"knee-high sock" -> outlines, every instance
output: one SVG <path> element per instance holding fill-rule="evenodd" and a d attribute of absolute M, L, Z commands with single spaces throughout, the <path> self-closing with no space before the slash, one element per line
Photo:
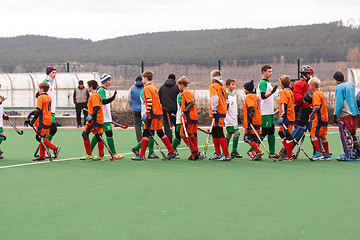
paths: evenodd
<path fill-rule="evenodd" d="M 97 140 L 96 136 L 94 135 L 91 140 L 90 144 L 91 152 L 93 151 L 98 141 Z"/>
<path fill-rule="evenodd" d="M 164 134 L 164 135 L 161 139 L 164 144 L 166 147 L 169 153 L 173 153 L 174 151 L 174 149 L 173 149 L 170 141 L 168 137 Z"/>
<path fill-rule="evenodd" d="M 44 138 L 43 137 L 43 142 L 44 142 L 46 147 L 51 149 L 52 150 L 56 149 L 56 146 L 49 141 L 48 139 Z"/>
<path fill-rule="evenodd" d="M 224 138 L 219 138 L 219 143 L 225 156 L 228 157 L 229 155 L 228 146 L 227 148 L 226 139 Z"/>
<path fill-rule="evenodd" d="M 148 141 L 149 155 L 151 155 L 154 151 L 154 140 L 152 136 L 151 135 L 148 139 Z"/>
<path fill-rule="evenodd" d="M 39 155 L 40 157 L 45 158 L 45 148 L 41 142 L 40 141 L 39 148 Z"/>
<path fill-rule="evenodd" d="M 213 141 L 215 150 L 215 154 L 220 155 L 221 153 L 220 147 L 219 138 L 213 138 Z"/>
<path fill-rule="evenodd" d="M 274 154 L 275 152 L 275 135 L 268 135 L 269 152 L 270 154 Z"/>
<path fill-rule="evenodd" d="M 86 154 L 91 155 L 92 151 L 91 150 L 90 144 L 90 140 L 84 140 L 84 144 L 86 152 Z"/>
<path fill-rule="evenodd" d="M 249 145 L 258 153 L 261 152 L 261 149 L 260 149 L 258 144 L 257 143 L 253 141 L 253 143 L 252 141 Z"/>
<path fill-rule="evenodd" d="M 182 136 L 182 138 L 185 143 L 189 148 L 191 151 L 192 152 L 198 151 L 197 150 L 197 149 L 194 145 L 190 139 L 184 136 L 183 138 Z"/>
<path fill-rule="evenodd" d="M 145 153 L 149 143 L 149 138 L 147 137 L 143 137 L 141 143 L 142 141 L 140 153 L 139 155 L 143 157 L 144 155 L 145 157 Z"/>
<path fill-rule="evenodd" d="M 190 139 L 192 143 L 195 148 L 195 151 L 199 151 L 198 150 L 197 140 L 195 136 L 193 137 L 190 138 Z"/>
<path fill-rule="evenodd" d="M 233 140 L 232 152 L 236 152 L 237 150 L 238 145 L 239 137 L 235 137 L 234 135 Z"/>
<path fill-rule="evenodd" d="M 50 141 L 52 140 L 53 136 L 49 134 L 48 136 L 47 134 L 45 138 Z"/>
<path fill-rule="evenodd" d="M 180 143 L 180 140 L 177 138 L 175 138 L 172 144 L 172 146 L 174 150 L 175 151 Z"/>
<path fill-rule="evenodd" d="M 286 152 L 288 157 L 291 157 L 292 156 L 293 142 L 292 140 L 286 140 L 286 144 L 285 146 Z"/>
<path fill-rule="evenodd" d="M 99 140 L 98 145 L 99 156 L 102 157 L 104 156 L 104 144 L 101 140 L 100 142 Z"/>
<path fill-rule="evenodd" d="M 140 150 L 141 149 L 142 141 L 141 139 L 134 148 L 137 150 Z"/>
<path fill-rule="evenodd" d="M 322 139 L 322 143 L 324 150 L 326 154 L 330 154 L 329 150 L 328 141 L 326 137 L 325 137 L 323 138 Z"/>
<path fill-rule="evenodd" d="M 107 137 L 106 139 L 109 147 L 112 153 L 114 154 L 116 153 L 116 149 L 115 149 L 113 137 Z"/>
<path fill-rule="evenodd" d="M 316 136 L 312 136 L 311 139 L 312 144 L 314 148 L 317 152 L 321 153 L 321 150 L 319 142 L 317 137 Z"/>

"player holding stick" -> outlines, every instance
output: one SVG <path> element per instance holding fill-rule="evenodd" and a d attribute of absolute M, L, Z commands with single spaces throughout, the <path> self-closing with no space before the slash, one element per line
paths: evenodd
<path fill-rule="evenodd" d="M 103 133 L 103 126 L 104 118 L 102 100 L 100 94 L 96 92 L 98 88 L 98 84 L 95 80 L 91 80 L 87 82 L 87 90 L 91 95 L 88 102 L 88 115 L 85 119 L 87 122 L 83 131 L 82 136 L 84 141 L 84 145 L 86 152 L 84 156 L 81 160 L 91 159 L 94 161 L 105 161 L 104 152 L 104 143 L 99 136 Z M 98 144 L 99 156 L 97 157 L 92 153 L 91 148 L 89 137 L 90 132 L 94 133 L 98 142 L 96 143 Z M 96 130 L 92 128 L 96 128 Z"/>
<path fill-rule="evenodd" d="M 161 118 L 163 117 L 163 112 L 161 104 L 159 100 L 158 92 L 155 86 L 152 85 L 153 75 L 152 71 L 145 71 L 142 75 L 143 82 L 145 86 L 143 90 L 144 97 L 144 101 L 143 103 L 146 109 L 146 113 L 142 115 L 142 121 L 146 123 L 144 127 L 141 149 L 139 155 L 131 159 L 137 161 L 142 161 L 146 160 L 145 157 L 145 152 L 149 142 L 149 136 L 154 134 L 155 131 L 167 148 L 169 153 L 166 159 L 162 159 L 164 160 L 173 158 L 175 155 L 174 151 L 168 138 L 164 133 L 162 129 L 162 122 Z"/>
<path fill-rule="evenodd" d="M 39 150 L 40 152 L 39 157 L 33 159 L 33 161 L 41 161 L 45 160 L 45 151 L 47 147 L 54 151 L 54 159 L 59 155 L 60 148 L 51 143 L 46 137 L 50 132 L 52 121 L 51 109 L 52 99 L 47 93 L 50 87 L 49 83 L 45 82 L 39 83 L 39 96 L 37 99 L 37 104 L 34 117 L 31 121 L 29 120 L 25 121 L 25 125 L 35 126 L 37 135 L 36 138 L 39 143 Z"/>
<path fill-rule="evenodd" d="M 197 111 L 194 94 L 193 92 L 189 90 L 189 80 L 184 76 L 183 76 L 177 80 L 177 83 L 181 92 L 182 92 L 181 97 L 181 106 L 180 104 L 181 112 L 181 120 L 180 137 L 184 140 L 185 144 L 189 147 L 191 151 L 191 156 L 187 159 L 190 160 L 203 159 L 198 149 L 197 141 L 194 134 L 197 133 L 198 121 L 198 116 Z"/>

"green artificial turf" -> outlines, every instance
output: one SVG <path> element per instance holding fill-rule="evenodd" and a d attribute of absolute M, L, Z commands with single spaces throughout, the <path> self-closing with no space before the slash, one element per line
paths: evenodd
<path fill-rule="evenodd" d="M 159 159 L 137 162 L 131 161 L 131 147 L 136 143 L 134 130 L 114 131 L 117 151 L 124 154 L 127 158 L 110 162 L 108 156 L 106 162 L 81 161 L 77 159 L 85 153 L 80 130 L 59 130 L 52 142 L 62 147 L 58 162 L 26 165 L 32 162 L 33 154 L 37 144 L 33 131 L 25 131 L 23 136 L 19 136 L 13 131 L 5 131 L 8 139 L 0 145 L 4 152 L 5 159 L 0 160 L 1 191 L 0 206 L 0 230 L 1 240 L 12 239 L 223 239 L 359 239 L 360 231 L 357 225 L 359 213 L 359 198 L 360 166 L 359 161 L 351 162 L 323 161 L 310 162 L 301 152 L 299 159 L 292 162 L 273 162 L 265 156 L 263 161 L 252 162 L 247 155 L 242 159 L 234 159 L 230 162 L 220 162 L 205 160 L 195 162 L 186 160 L 190 153 L 183 143 L 179 146 L 180 160 L 163 161 Z M 342 151 L 341 143 L 336 130 L 329 130 L 330 151 L 337 157 Z M 244 156 L 249 146 L 241 141 L 238 151 Z M 304 144 L 305 150 L 311 155 L 311 146 L 308 136 Z M 200 145 L 204 144 L 206 135 L 199 133 Z M 208 150 L 208 156 L 214 152 L 211 145 Z M 277 150 L 282 142 L 277 138 Z"/>

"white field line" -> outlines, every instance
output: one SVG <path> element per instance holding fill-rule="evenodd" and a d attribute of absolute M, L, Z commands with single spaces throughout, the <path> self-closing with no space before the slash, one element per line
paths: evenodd
<path fill-rule="evenodd" d="M 10 165 L 4 166 L 0 166 L 0 169 L 10 168 L 15 167 L 19 167 L 31 165 L 43 164 L 48 163 L 52 163 L 49 161 L 39 161 L 37 162 L 32 162 L 20 164 Z M 52 162 L 60 162 L 79 159 L 82 157 L 76 157 L 74 158 L 68 158 L 55 160 Z M 122 155 L 129 155 L 134 153 L 132 152 L 128 153 L 122 153 Z M 188 149 L 187 147 L 183 147 L 181 148 L 177 148 L 180 150 Z M 330 132 L 327 134 L 338 134 L 338 132 Z M 244 141 L 239 141 L 239 143 L 244 143 Z M 214 146 L 213 144 L 209 144 L 208 146 Z M 203 147 L 206 145 L 200 145 L 202 146 L 197 146 L 199 147 Z M 154 149 L 155 152 L 159 152 L 159 150 L 156 150 Z M 280 139 L 280 137 L 275 137 L 278 139 Z M 110 155 L 106 155 L 104 156 L 108 156 Z M 232 144 L 232 142 L 229 143 Z"/>

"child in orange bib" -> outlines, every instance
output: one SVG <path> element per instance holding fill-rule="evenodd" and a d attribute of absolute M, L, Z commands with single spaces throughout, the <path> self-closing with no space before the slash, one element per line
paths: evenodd
<path fill-rule="evenodd" d="M 316 152 L 312 158 L 314 160 L 331 160 L 331 156 L 329 150 L 328 141 L 326 137 L 327 135 L 328 115 L 327 108 L 325 103 L 324 94 L 322 91 L 319 91 L 320 85 L 320 81 L 317 77 L 313 77 L 309 82 L 310 88 L 313 92 L 312 97 L 312 101 L 313 109 L 309 117 L 311 119 L 313 119 L 313 121 L 310 133 L 310 138 Z M 319 138 L 324 149 L 324 153 L 322 153 L 319 141 Z"/>

